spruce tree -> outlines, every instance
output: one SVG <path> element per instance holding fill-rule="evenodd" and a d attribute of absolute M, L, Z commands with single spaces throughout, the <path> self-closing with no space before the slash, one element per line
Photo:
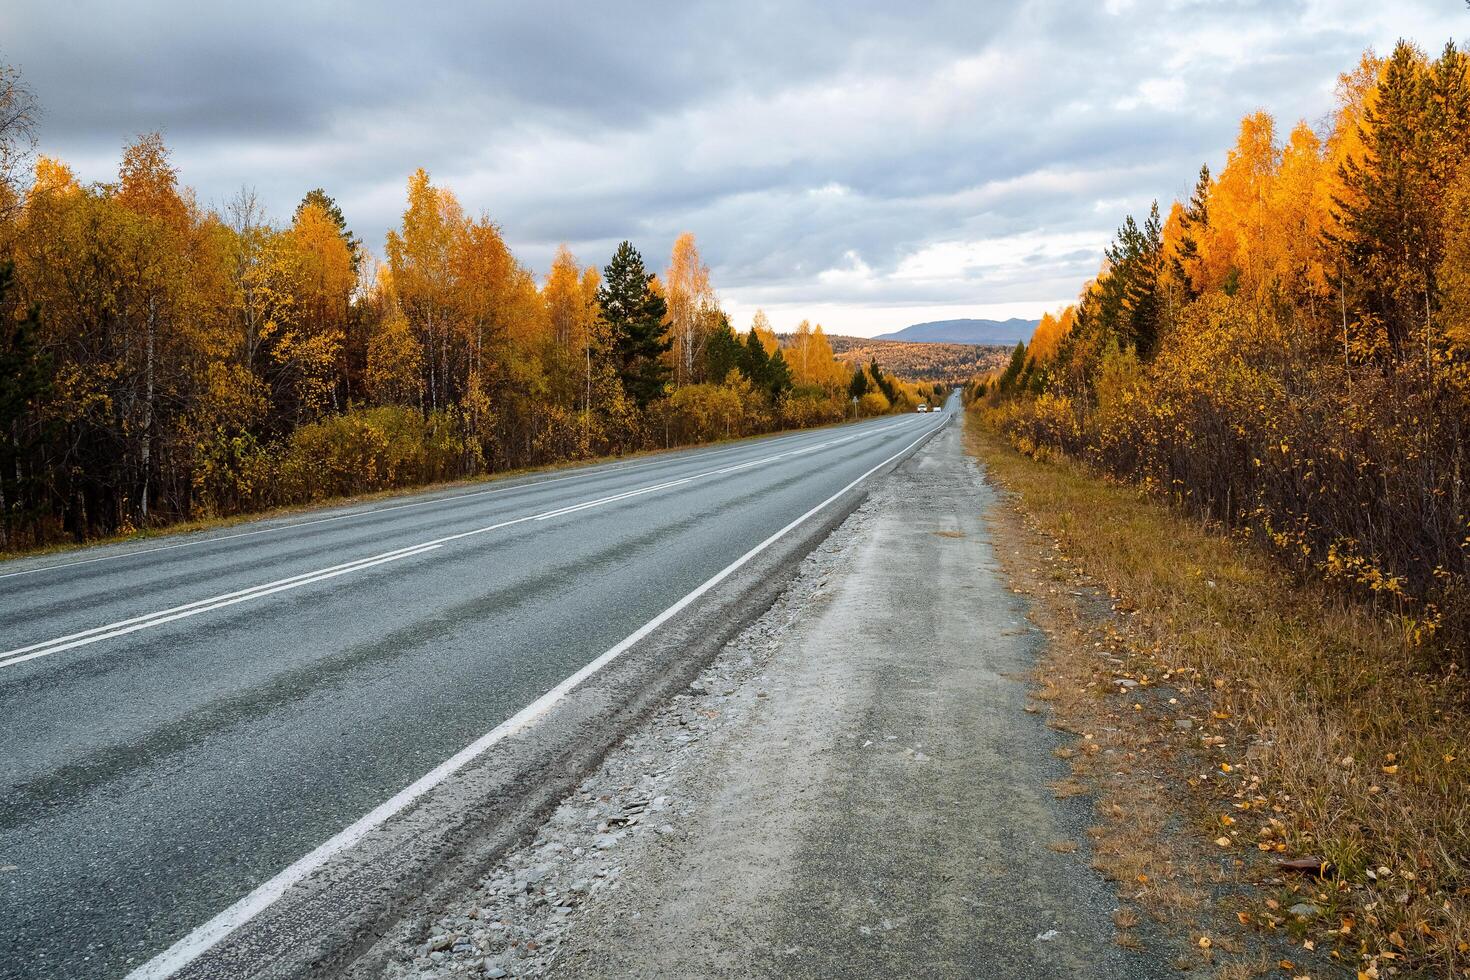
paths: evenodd
<path fill-rule="evenodd" d="M 1158 291 L 1163 256 L 1162 227 L 1158 205 L 1155 200 L 1145 224 L 1130 244 L 1129 266 L 1124 298 L 1131 338 L 1141 360 L 1150 357 L 1157 346 L 1161 327 L 1162 311 Z"/>
<path fill-rule="evenodd" d="M 851 397 L 859 399 L 869 391 L 868 375 L 860 364 L 854 369 L 852 377 L 848 387 L 848 392 Z"/>
<path fill-rule="evenodd" d="M 1438 261 L 1436 191 L 1431 178 L 1436 143 L 1446 137 L 1463 139 L 1463 134 L 1436 133 L 1429 109 L 1436 95 L 1429 86 L 1416 49 L 1401 41 L 1386 65 L 1374 99 L 1364 110 L 1362 132 L 1366 154 L 1361 158 L 1348 157 L 1340 168 L 1346 195 L 1335 200 L 1339 224 L 1346 230 L 1342 237 L 1328 237 L 1345 254 L 1347 266 L 1357 271 L 1361 307 L 1386 326 L 1388 340 L 1395 352 L 1402 353 L 1424 319 L 1424 308 L 1435 301 L 1434 269 Z"/>
<path fill-rule="evenodd" d="M 998 390 L 1003 394 L 1010 392 L 1016 384 L 1026 365 L 1027 355 L 1025 342 L 1018 342 L 1006 369 L 998 379 Z"/>
<path fill-rule="evenodd" d="M 792 380 L 790 370 L 782 351 L 778 349 L 771 357 L 768 364 L 767 386 L 773 396 L 778 396 L 792 387 Z"/>
<path fill-rule="evenodd" d="M 1184 208 L 1181 217 L 1181 237 L 1175 252 L 1169 259 L 1177 280 L 1183 283 L 1189 299 L 1198 298 L 1202 291 L 1202 287 L 1191 278 L 1189 271 L 1199 254 L 1197 236 L 1207 229 L 1209 224 L 1208 200 L 1211 186 L 1211 176 L 1208 165 L 1203 164 L 1188 206 Z"/>
<path fill-rule="evenodd" d="M 769 389 L 770 383 L 770 359 L 758 334 L 753 327 L 747 335 L 739 366 L 742 373 L 757 387 Z"/>
<path fill-rule="evenodd" d="M 662 358 L 673 346 L 665 321 L 666 303 L 651 287 L 653 274 L 646 271 L 640 253 L 626 240 L 618 246 L 603 275 L 603 282 L 598 291 L 598 301 L 605 321 L 611 329 L 613 354 L 621 384 L 628 395 L 641 409 L 665 395 L 669 369 Z"/>

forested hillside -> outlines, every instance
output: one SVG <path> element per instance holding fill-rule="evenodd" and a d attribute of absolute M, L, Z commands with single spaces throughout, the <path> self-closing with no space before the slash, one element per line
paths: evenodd
<path fill-rule="evenodd" d="M 969 394 L 988 419 L 1029 454 L 1068 453 L 1174 500 L 1196 514 L 1258 539 L 1294 566 L 1383 605 L 1413 644 L 1438 640 L 1462 666 L 1470 664 L 1470 187 L 1470 56 L 1450 44 L 1434 58 L 1403 42 L 1385 59 L 1369 54 L 1337 84 L 1335 112 L 1317 129 L 1303 121 L 1284 133 L 1265 111 L 1247 116 L 1219 174 L 1202 169 L 1190 199 L 1125 222 L 1076 304 L 1046 318 L 1004 371 L 978 381 Z"/>
<path fill-rule="evenodd" d="M 828 338 L 838 359 L 851 365 L 865 363 L 875 359 L 906 379 L 923 382 L 940 381 L 954 385 L 965 384 L 978 373 L 1002 368 L 1011 354 L 1010 348 L 967 344 L 884 340 L 836 335 Z"/>

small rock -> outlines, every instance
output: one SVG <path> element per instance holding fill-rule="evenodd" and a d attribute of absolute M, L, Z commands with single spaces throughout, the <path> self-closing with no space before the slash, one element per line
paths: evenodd
<path fill-rule="evenodd" d="M 1291 915 L 1301 918 L 1312 918 L 1318 915 L 1320 911 L 1316 905 L 1308 902 L 1300 902 L 1291 906 L 1288 910 Z"/>
<path fill-rule="evenodd" d="M 501 980 L 509 975 L 506 970 L 497 966 L 488 968 L 484 971 L 484 976 L 493 980 Z"/>
<path fill-rule="evenodd" d="M 1174 720 L 1173 727 L 1180 730 L 1188 730 L 1192 728 L 1193 724 L 1192 720 L 1184 718 Z"/>
<path fill-rule="evenodd" d="M 428 949 L 432 952 L 442 951 L 451 947 L 456 942 L 455 937 L 447 933 L 435 936 L 429 940 Z"/>
<path fill-rule="evenodd" d="M 707 693 L 704 683 L 700 680 L 694 680 L 689 686 L 690 692 L 696 695 L 703 695 Z"/>
<path fill-rule="evenodd" d="M 1058 938 L 1060 934 L 1058 930 L 1052 929 L 1037 935 L 1036 937 L 1036 941 L 1043 942 L 1048 942 Z"/>
<path fill-rule="evenodd" d="M 1139 686 L 1139 682 L 1135 680 L 1126 678 L 1118 678 L 1113 682 L 1121 687 L 1129 689 L 1135 688 Z"/>

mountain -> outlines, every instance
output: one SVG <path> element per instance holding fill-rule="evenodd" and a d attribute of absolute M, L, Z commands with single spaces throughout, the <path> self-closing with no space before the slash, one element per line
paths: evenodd
<path fill-rule="evenodd" d="M 981 319 L 953 319 L 914 324 L 898 331 L 877 336 L 874 340 L 893 340 L 919 342 L 934 342 L 991 345 L 1013 345 L 1019 341 L 1029 341 L 1039 321 L 1012 318 L 1004 321 Z"/>

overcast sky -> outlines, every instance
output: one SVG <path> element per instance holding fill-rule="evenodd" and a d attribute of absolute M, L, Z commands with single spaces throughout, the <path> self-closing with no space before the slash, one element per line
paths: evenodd
<path fill-rule="evenodd" d="M 963 316 L 1036 316 L 1075 295 L 1123 215 L 1188 192 L 1200 162 L 1221 163 L 1241 115 L 1264 106 L 1286 124 L 1330 111 L 1334 81 L 1370 45 L 1384 52 L 1402 35 L 1432 50 L 1470 33 L 1465 0 L 946 2 L 744 0 L 726 3 L 489 2 L 472 4 L 254 2 L 222 4 L 52 0 L 6 4 L 0 12 L 0 59 L 18 66 L 42 104 L 41 150 L 70 162 L 84 179 L 110 179 L 123 145 L 137 133 L 160 128 L 201 201 L 220 203 L 247 184 L 285 221 L 306 189 L 323 185 L 375 252 L 402 210 L 406 175 L 422 165 L 473 213 L 489 213 L 523 261 L 543 273 L 558 242 L 602 266 L 619 240 L 629 237 L 660 270 L 677 233 L 695 231 L 724 303 L 742 327 L 759 306 L 784 330 L 809 315 L 837 333 L 872 334 L 924 320 Z"/>

